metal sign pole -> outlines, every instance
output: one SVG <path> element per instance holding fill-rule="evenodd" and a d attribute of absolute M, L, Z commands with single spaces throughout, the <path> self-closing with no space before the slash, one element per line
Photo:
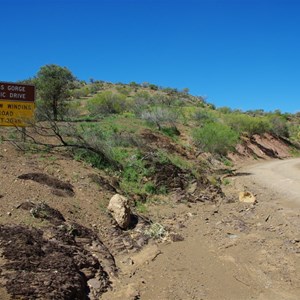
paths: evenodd
<path fill-rule="evenodd" d="M 24 127 L 22 127 L 22 142 L 26 142 L 26 128 Z"/>

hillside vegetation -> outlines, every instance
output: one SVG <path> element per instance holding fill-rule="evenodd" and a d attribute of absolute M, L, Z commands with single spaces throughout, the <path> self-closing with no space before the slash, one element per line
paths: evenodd
<path fill-rule="evenodd" d="M 154 179 L 161 166 L 170 164 L 189 173 L 192 178 L 200 178 L 211 167 L 203 153 L 208 153 L 214 159 L 231 164 L 227 157 L 228 152 L 235 152 L 236 147 L 254 136 L 268 134 L 291 143 L 295 147 L 300 139 L 300 114 L 281 113 L 279 110 L 272 112 L 257 110 L 243 112 L 225 107 L 216 108 L 213 104 L 208 103 L 204 97 L 191 95 L 187 87 L 182 90 L 166 87 L 161 87 L 151 83 L 113 83 L 91 79 L 89 83 L 75 79 L 69 70 L 53 65 L 42 67 L 36 77 L 28 81 L 37 85 L 37 108 L 34 138 L 29 136 L 36 144 L 48 149 L 65 146 L 70 149 L 75 159 L 86 161 L 94 167 L 106 170 L 108 174 L 118 177 L 122 191 L 127 194 L 140 194 L 143 199 L 156 194 L 168 193 L 170 188 Z M 50 131 L 55 144 L 45 141 L 45 134 L 40 134 L 45 130 Z M 55 93 L 60 83 L 61 94 Z M 53 80 L 55 74 L 59 81 Z M 44 126 L 45 122 L 50 123 Z"/>

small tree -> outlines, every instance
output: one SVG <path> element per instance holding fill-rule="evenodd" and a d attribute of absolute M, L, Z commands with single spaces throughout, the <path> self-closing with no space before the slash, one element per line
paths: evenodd
<path fill-rule="evenodd" d="M 188 95 L 190 91 L 189 88 L 184 88 L 182 91 L 183 94 Z"/>
<path fill-rule="evenodd" d="M 66 112 L 66 102 L 70 96 L 69 91 L 70 85 L 75 79 L 73 75 L 70 70 L 65 67 L 61 67 L 55 64 L 45 65 L 46 66 L 41 67 L 36 77 L 36 83 L 39 95 L 41 99 L 41 108 L 46 115 L 55 121 L 57 121 L 59 117 L 62 118 Z"/>

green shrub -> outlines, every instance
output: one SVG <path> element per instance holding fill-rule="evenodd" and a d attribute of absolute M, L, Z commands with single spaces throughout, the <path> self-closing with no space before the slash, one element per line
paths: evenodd
<path fill-rule="evenodd" d="M 300 140 L 300 125 L 296 124 L 290 124 L 288 128 L 289 132 L 289 136 L 291 140 L 295 142 L 299 142 Z"/>
<path fill-rule="evenodd" d="M 131 94 L 132 88 L 129 86 L 125 86 L 125 85 L 123 86 L 116 86 L 116 90 L 121 94 L 127 96 L 129 96 L 130 92 Z"/>
<path fill-rule="evenodd" d="M 224 178 L 222 181 L 222 184 L 225 185 L 225 186 L 230 184 L 230 180 L 228 178 Z"/>
<path fill-rule="evenodd" d="M 148 213 L 148 209 L 145 203 L 144 203 L 140 201 L 136 201 L 135 204 L 135 208 L 138 213 L 144 214 Z"/>
<path fill-rule="evenodd" d="M 215 122 L 216 120 L 216 119 L 212 114 L 212 113 L 205 109 L 198 109 L 192 116 L 195 121 L 200 125 L 202 125 L 211 122 Z"/>
<path fill-rule="evenodd" d="M 71 96 L 76 99 L 79 99 L 83 97 L 87 97 L 88 96 L 90 92 L 88 88 L 89 87 L 83 87 L 85 88 L 75 89 L 72 91 L 71 92 Z"/>
<path fill-rule="evenodd" d="M 228 167 L 232 167 L 233 166 L 233 162 L 226 158 L 225 157 L 222 161 L 224 165 Z"/>
<path fill-rule="evenodd" d="M 285 118 L 280 116 L 272 116 L 270 119 L 271 128 L 270 129 L 271 133 L 272 133 L 277 136 L 285 137 L 289 137 L 289 130 L 287 124 L 287 122 Z"/>
<path fill-rule="evenodd" d="M 90 89 L 90 93 L 93 94 L 95 94 L 103 88 L 103 83 L 99 82 L 94 83 L 96 82 L 93 83 L 89 85 Z"/>
<path fill-rule="evenodd" d="M 176 128 L 176 123 L 178 119 L 178 114 L 177 112 L 167 108 L 159 107 L 155 107 L 150 110 L 145 111 L 141 113 L 141 118 L 145 120 L 149 123 L 157 126 L 158 130 L 162 130 L 163 127 L 172 128 Z"/>
<path fill-rule="evenodd" d="M 71 142 L 75 144 L 79 147 L 73 147 L 73 152 L 75 159 L 79 160 L 83 160 L 87 162 L 93 166 L 101 169 L 105 167 L 111 168 L 117 167 L 118 163 L 113 154 L 112 148 L 109 142 L 109 133 L 101 128 L 98 124 L 94 123 L 82 123 L 75 128 L 68 126 L 65 127 L 65 134 L 69 136 L 73 136 L 75 141 Z"/>
<path fill-rule="evenodd" d="M 155 184 L 154 184 L 151 182 L 147 182 L 144 186 L 145 192 L 149 193 L 150 194 L 156 194 L 157 192 L 157 190 Z"/>
<path fill-rule="evenodd" d="M 78 101 L 71 101 L 68 105 L 69 107 L 67 117 L 66 115 L 65 119 L 69 119 L 69 118 L 73 119 L 79 116 L 80 114 L 80 102 Z"/>
<path fill-rule="evenodd" d="M 88 150 L 84 149 L 74 149 L 73 151 L 74 159 L 78 161 L 84 161 L 94 167 L 97 168 L 101 169 L 108 166 L 106 162 L 104 162 L 102 158 L 98 155 Z"/>
<path fill-rule="evenodd" d="M 164 134 L 170 137 L 175 137 L 180 135 L 180 133 L 176 126 L 172 126 L 170 127 L 163 127 L 161 130 Z"/>
<path fill-rule="evenodd" d="M 150 94 L 147 92 L 138 92 L 133 98 L 132 104 L 132 108 L 134 112 L 137 116 L 139 116 L 141 115 L 142 111 L 148 108 L 152 102 L 152 100 Z"/>
<path fill-rule="evenodd" d="M 112 91 L 106 91 L 98 94 L 88 101 L 87 106 L 88 109 L 91 115 L 95 115 L 102 114 L 106 115 L 109 114 L 118 114 L 123 112 L 127 109 L 127 105 L 126 96 L 111 92 Z"/>
<path fill-rule="evenodd" d="M 228 114 L 232 112 L 232 109 L 228 107 L 224 106 L 225 107 L 219 107 L 217 110 L 220 112 L 224 114 Z"/>
<path fill-rule="evenodd" d="M 253 117 L 245 114 L 237 113 L 231 113 L 233 114 L 228 114 L 224 117 L 225 121 L 226 124 L 233 129 L 239 134 L 246 134 L 250 136 L 254 135 L 255 134 L 262 134 L 270 131 L 270 124 L 267 118 L 263 117 Z"/>
<path fill-rule="evenodd" d="M 130 194 L 133 193 L 142 194 L 146 193 L 145 188 L 145 177 L 148 177 L 152 170 L 153 169 L 145 167 L 145 162 L 142 158 L 142 153 L 137 152 L 126 155 L 128 157 L 123 156 L 119 156 L 123 166 L 123 170 L 121 174 L 121 179 L 120 186 L 123 191 Z M 146 188 L 151 189 L 151 187 L 149 186 Z"/>
<path fill-rule="evenodd" d="M 149 88 L 152 90 L 156 90 L 154 91 L 158 90 L 158 86 L 154 84 L 149 84 Z"/>
<path fill-rule="evenodd" d="M 177 155 L 168 153 L 170 154 L 166 154 L 170 162 L 179 168 L 185 170 L 192 170 L 193 168 L 193 164 L 189 161 Z"/>
<path fill-rule="evenodd" d="M 227 126 L 219 123 L 208 123 L 201 128 L 195 129 L 193 133 L 193 138 L 196 145 L 202 150 L 206 152 L 211 152 L 212 154 L 223 155 L 227 155 L 228 151 L 233 150 L 238 142 L 238 134 Z"/>

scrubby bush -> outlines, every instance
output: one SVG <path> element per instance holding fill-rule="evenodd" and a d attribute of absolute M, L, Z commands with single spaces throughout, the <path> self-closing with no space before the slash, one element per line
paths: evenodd
<path fill-rule="evenodd" d="M 300 125 L 296 123 L 292 124 L 289 124 L 288 128 L 289 132 L 289 137 L 292 141 L 297 142 L 299 142 L 300 140 Z"/>
<path fill-rule="evenodd" d="M 85 88 L 76 89 L 71 92 L 71 96 L 76 99 L 79 99 L 83 97 L 87 97 L 88 96 L 90 92 L 88 88 L 89 87 L 83 87 Z"/>
<path fill-rule="evenodd" d="M 158 91 L 156 90 L 158 90 L 158 86 L 154 84 L 149 84 L 149 88 L 152 90 Z"/>
<path fill-rule="evenodd" d="M 244 134 L 251 136 L 255 134 L 262 134 L 270 131 L 270 124 L 267 118 L 261 117 L 252 117 L 248 115 L 240 113 L 233 113 L 231 114 L 226 114 L 224 117 L 225 123 L 231 128 L 241 135 Z"/>
<path fill-rule="evenodd" d="M 153 109 L 145 111 L 141 113 L 141 118 L 145 120 L 149 123 L 157 126 L 158 130 L 162 130 L 163 127 L 171 127 L 176 128 L 176 123 L 178 119 L 178 115 L 176 111 L 169 109 L 161 107 L 154 107 Z"/>
<path fill-rule="evenodd" d="M 103 89 L 104 84 L 101 82 L 95 81 L 97 82 L 95 82 L 91 84 L 90 85 L 90 92 L 91 94 L 95 94 L 102 89 Z"/>
<path fill-rule="evenodd" d="M 116 90 L 121 94 L 127 96 L 129 96 L 132 90 L 133 89 L 129 86 L 123 85 L 121 86 L 116 86 Z"/>
<path fill-rule="evenodd" d="M 132 102 L 132 108 L 134 112 L 137 116 L 140 116 L 143 111 L 145 110 L 152 104 L 153 100 L 151 96 L 148 92 L 144 91 L 140 92 L 139 92 L 133 97 Z"/>
<path fill-rule="evenodd" d="M 110 91 L 106 91 L 98 94 L 88 101 L 87 106 L 88 109 L 91 115 L 105 114 L 116 114 L 124 112 L 127 108 L 128 104 L 124 95 L 117 94 Z"/>
<path fill-rule="evenodd" d="M 69 104 L 68 113 L 66 117 L 65 115 L 65 118 L 66 120 L 75 118 L 79 116 L 80 114 L 80 102 L 78 101 L 70 101 Z"/>
<path fill-rule="evenodd" d="M 163 225 L 162 225 L 158 223 L 154 223 L 146 230 L 145 231 L 145 235 L 146 235 L 154 239 L 161 239 L 168 234 L 167 233 L 167 232 Z"/>
<path fill-rule="evenodd" d="M 193 133 L 193 139 L 196 145 L 202 150 L 206 152 L 211 152 L 211 153 L 223 156 L 227 154 L 231 149 L 232 151 L 238 142 L 239 138 L 237 132 L 236 132 L 227 126 L 220 123 L 211 122 L 204 125 L 203 127 L 195 129 Z"/>
<path fill-rule="evenodd" d="M 208 110 L 204 109 L 199 109 L 193 114 L 192 118 L 200 125 L 203 125 L 210 122 L 215 122 L 216 120 L 216 119 Z"/>
<path fill-rule="evenodd" d="M 247 114 L 251 116 L 262 116 L 266 115 L 266 112 L 262 109 L 257 109 L 255 110 L 249 110 L 245 112 Z"/>
<path fill-rule="evenodd" d="M 222 106 L 224 107 L 219 107 L 217 110 L 222 113 L 224 114 L 228 114 L 232 112 L 232 109 L 226 106 Z"/>
<path fill-rule="evenodd" d="M 284 117 L 278 116 L 272 116 L 270 119 L 271 128 L 270 129 L 271 133 L 277 136 L 285 137 L 289 137 L 289 130 L 287 124 L 287 122 Z"/>

